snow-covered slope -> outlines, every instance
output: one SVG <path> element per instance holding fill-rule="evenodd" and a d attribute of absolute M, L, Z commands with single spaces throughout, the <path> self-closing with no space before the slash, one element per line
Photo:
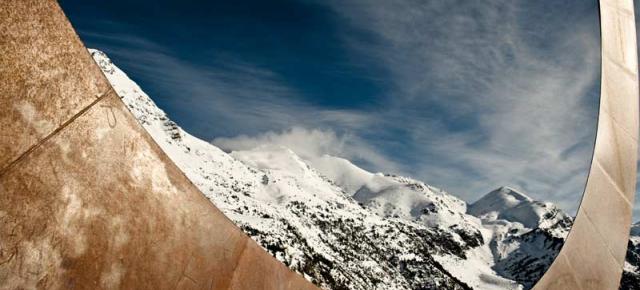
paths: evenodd
<path fill-rule="evenodd" d="M 545 203 L 533 200 L 525 194 L 509 187 L 501 187 L 489 193 L 469 206 L 469 212 L 481 218 L 483 226 L 492 233 L 489 244 L 494 256 L 494 270 L 503 277 L 516 281 L 528 289 L 543 275 L 557 255 L 561 248 L 572 225 L 573 219 L 551 203 Z M 636 224 L 632 228 L 624 275 L 620 289 L 640 289 L 640 224 Z"/>
<path fill-rule="evenodd" d="M 489 193 L 469 206 L 469 212 L 480 218 L 484 227 L 490 231 L 491 235 L 489 244 L 494 258 L 494 269 L 502 276 L 516 281 L 529 288 L 542 276 L 559 251 L 570 228 L 572 219 L 551 203 L 544 203 L 536 201 L 525 194 L 509 187 L 501 187 Z"/>
<path fill-rule="evenodd" d="M 357 192 L 360 188 L 369 183 L 375 178 L 376 174 L 373 174 L 362 169 L 353 164 L 349 161 L 345 159 L 328 155 L 324 155 L 309 161 L 310 164 L 323 175 L 333 182 L 338 186 L 344 190 L 346 194 L 351 196 Z"/>
<path fill-rule="evenodd" d="M 568 217 L 561 210 L 551 203 L 546 203 L 535 201 L 526 195 L 514 189 L 507 187 L 501 187 L 489 193 L 474 203 L 469 206 L 469 213 L 473 215 L 481 217 L 486 220 L 505 220 L 513 222 L 517 222 L 528 228 L 543 227 L 548 227 Z M 557 233 L 561 236 L 565 233 Z"/>
<path fill-rule="evenodd" d="M 564 240 L 570 219 L 552 204 L 535 202 L 522 193 L 505 188 L 493 192 L 468 208 L 465 202 L 442 190 L 409 178 L 368 172 L 344 159 L 328 155 L 307 161 L 286 147 L 264 146 L 248 150 L 226 153 L 215 146 L 190 135 L 173 122 L 148 96 L 100 51 L 90 50 L 92 55 L 126 105 L 159 145 L 196 186 L 225 214 L 276 258 L 321 287 L 331 289 L 517 289 L 537 279 L 544 271 Z"/>
<path fill-rule="evenodd" d="M 388 218 L 375 214 L 363 207 L 332 180 L 314 169 L 289 149 L 280 147 L 264 147 L 228 154 L 208 143 L 189 135 L 168 118 L 143 91 L 109 60 L 102 52 L 91 50 L 92 55 L 126 105 L 159 145 L 209 199 L 240 227 L 274 256 L 318 285 L 328 289 L 469 289 L 468 285 L 459 279 L 434 259 L 434 255 L 451 256 L 465 259 L 465 250 L 471 247 L 456 233 L 397 218 Z M 332 163 L 322 169 L 334 178 L 355 173 L 370 175 L 347 162 L 327 157 Z M 491 271 L 486 275 L 496 275 Z"/>

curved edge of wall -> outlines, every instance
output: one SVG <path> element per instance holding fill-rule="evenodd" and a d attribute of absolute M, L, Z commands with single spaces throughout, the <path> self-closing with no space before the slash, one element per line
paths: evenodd
<path fill-rule="evenodd" d="M 52 0 L 6 0 L 0 6 L 0 169 L 0 289 L 318 289 L 272 257 L 231 222 L 185 177 L 137 122 L 108 83 L 76 34 L 58 4 Z"/>
<path fill-rule="evenodd" d="M 633 0 L 600 0 L 600 12 L 602 56 L 601 89 L 597 134 L 591 166 L 582 200 L 573 226 L 562 249 L 550 267 L 533 289 L 539 290 L 546 289 L 618 289 L 623 269 L 631 224 L 636 184 L 638 129 L 638 66 Z"/>

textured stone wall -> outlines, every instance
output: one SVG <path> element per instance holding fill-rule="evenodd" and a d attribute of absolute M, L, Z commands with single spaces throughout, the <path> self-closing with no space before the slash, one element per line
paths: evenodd
<path fill-rule="evenodd" d="M 638 66 L 633 0 L 600 0 L 602 52 L 601 95 L 597 134 L 593 159 L 584 195 L 573 226 L 564 246 L 550 268 L 533 289 L 618 289 L 622 273 L 629 234 L 636 183 L 638 130 Z"/>
<path fill-rule="evenodd" d="M 316 289 L 311 284 L 276 260 L 245 235 L 201 194 L 158 147 L 125 107 L 93 61 L 56 2 L 52 0 L 3 0 L 0 6 L 0 167 L 0 289 Z"/>

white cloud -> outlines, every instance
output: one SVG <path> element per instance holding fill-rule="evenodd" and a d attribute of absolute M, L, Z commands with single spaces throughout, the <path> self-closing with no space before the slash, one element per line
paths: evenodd
<path fill-rule="evenodd" d="M 216 138 L 211 142 L 225 151 L 251 150 L 262 145 L 274 145 L 287 147 L 295 152 L 303 158 L 311 158 L 318 157 L 324 154 L 336 155 L 343 152 L 346 140 L 344 136 L 338 137 L 334 132 L 329 130 L 325 131 L 316 129 L 309 130 L 299 127 L 294 127 L 288 130 L 280 132 L 274 132 L 270 131 L 254 136 L 250 136 L 242 135 L 230 138 Z"/>
<path fill-rule="evenodd" d="M 241 135 L 235 137 L 227 138 L 222 137 L 214 139 L 211 143 L 226 151 L 233 151 L 248 150 L 267 145 L 271 145 L 282 146 L 291 149 L 304 159 L 311 160 L 326 154 L 345 158 L 359 163 L 368 165 L 369 168 L 374 168 L 388 172 L 399 172 L 398 166 L 396 163 L 374 149 L 368 143 L 354 135 L 348 134 L 339 135 L 332 130 L 308 129 L 296 126 L 286 130 L 278 132 L 270 131 L 253 136 Z"/>

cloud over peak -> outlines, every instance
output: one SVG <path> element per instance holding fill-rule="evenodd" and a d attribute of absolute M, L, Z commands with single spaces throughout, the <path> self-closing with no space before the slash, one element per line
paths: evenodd
<path fill-rule="evenodd" d="M 383 171 L 395 172 L 399 171 L 398 165 L 393 161 L 379 152 L 365 141 L 354 135 L 345 133 L 340 135 L 330 129 L 307 129 L 299 126 L 295 126 L 288 129 L 280 131 L 269 131 L 254 136 L 240 135 L 235 137 L 227 138 L 222 137 L 214 139 L 211 143 L 228 152 L 233 151 L 249 150 L 263 146 L 280 146 L 288 148 L 304 159 L 311 160 L 325 155 L 329 155 L 348 159 L 363 164 L 369 168 L 374 168 Z"/>

